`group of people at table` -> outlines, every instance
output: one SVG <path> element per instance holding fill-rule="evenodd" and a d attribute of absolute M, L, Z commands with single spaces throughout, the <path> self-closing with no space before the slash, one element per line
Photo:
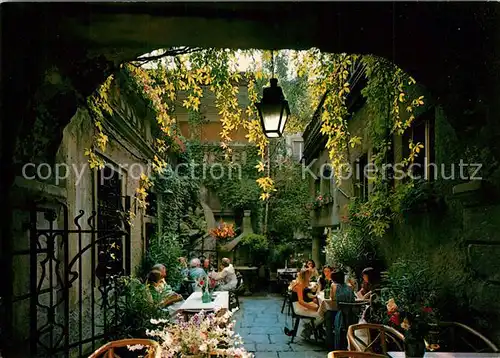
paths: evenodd
<path fill-rule="evenodd" d="M 351 303 L 364 300 L 368 301 L 373 291 L 379 287 L 379 281 L 377 272 L 371 267 L 364 269 L 362 273 L 362 283 L 359 291 L 355 276 L 346 277 L 344 272 L 327 265 L 323 267 L 321 275 L 317 271 L 314 261 L 308 260 L 305 265 L 298 273 L 296 279 L 291 282 L 288 288 L 290 295 L 290 300 L 296 315 L 314 318 L 311 322 L 306 324 L 302 333 L 303 339 L 309 339 L 314 332 L 320 336 L 326 334 L 323 325 L 326 312 L 331 311 L 335 311 L 334 326 L 335 332 L 340 331 L 342 323 L 342 315 L 337 306 L 338 303 Z M 341 335 L 335 334 L 335 339 Z"/>
<path fill-rule="evenodd" d="M 183 278 L 182 282 L 175 289 L 166 283 L 167 273 L 166 265 L 160 264 L 155 264 L 147 276 L 146 283 L 148 289 L 150 303 L 160 306 L 158 307 L 168 310 L 171 314 L 175 313 L 182 305 L 184 299 L 181 293 L 198 291 L 202 290 L 197 283 L 207 278 L 214 281 L 216 291 L 229 291 L 237 287 L 237 278 L 235 270 L 233 266 L 228 258 L 223 258 L 220 269 L 217 273 L 208 259 L 204 260 L 203 267 L 200 259 L 194 258 L 190 261 L 189 268 L 185 257 L 180 257 L 179 261 Z"/>

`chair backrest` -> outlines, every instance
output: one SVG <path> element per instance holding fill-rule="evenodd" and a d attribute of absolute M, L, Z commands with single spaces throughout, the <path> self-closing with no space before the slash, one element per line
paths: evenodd
<path fill-rule="evenodd" d="M 487 338 L 470 327 L 461 323 L 455 322 L 439 322 L 431 331 L 432 337 L 432 343 L 436 343 L 440 346 L 439 350 L 443 351 L 460 352 L 473 352 L 477 353 L 488 352 L 500 352 L 497 346 Z"/>
<path fill-rule="evenodd" d="M 366 352 L 346 351 L 333 351 L 328 354 L 328 358 L 388 358 L 386 357 L 388 356 L 371 353 Z"/>
<path fill-rule="evenodd" d="M 236 289 L 240 288 L 241 284 L 242 286 L 243 281 L 243 277 L 241 273 L 240 272 L 236 272 L 237 282 L 237 284 Z"/>
<path fill-rule="evenodd" d="M 399 332 L 393 328 L 388 326 L 375 324 L 370 324 L 356 324 L 349 326 L 347 336 L 350 349 L 355 351 L 385 354 L 389 351 L 388 344 L 394 344 L 400 351 L 404 351 L 404 336 Z M 364 339 L 360 338 L 364 335 Z"/>
<path fill-rule="evenodd" d="M 144 347 L 144 348 L 137 350 L 138 356 L 146 358 L 159 358 L 161 353 L 159 344 L 155 341 L 147 339 L 124 339 L 110 342 L 102 346 L 89 356 L 89 358 L 111 358 L 120 357 L 123 353 L 119 356 L 115 351 L 121 348 L 121 351 L 128 350 L 128 346 L 134 346 L 139 345 Z"/>

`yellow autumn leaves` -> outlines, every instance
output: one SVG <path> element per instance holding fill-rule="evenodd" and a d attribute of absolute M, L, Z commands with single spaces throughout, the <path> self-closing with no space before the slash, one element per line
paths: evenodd
<path fill-rule="evenodd" d="M 94 120 L 94 124 L 96 131 L 94 138 L 94 142 L 101 152 L 105 152 L 108 141 L 108 136 L 104 133 L 101 120 L 106 115 L 112 115 L 113 111 L 109 103 L 111 85 L 114 78 L 112 74 L 105 81 L 92 95 L 87 98 L 87 107 Z M 91 169 L 96 168 L 100 169 L 104 167 L 104 160 L 95 153 L 94 148 L 85 148 L 84 155 L 88 157 L 89 165 Z"/>

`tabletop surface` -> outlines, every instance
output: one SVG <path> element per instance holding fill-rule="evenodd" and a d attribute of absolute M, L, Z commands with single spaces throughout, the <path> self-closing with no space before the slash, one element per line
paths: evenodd
<path fill-rule="evenodd" d="M 193 292 L 179 308 L 181 310 L 213 310 L 218 307 L 229 309 L 229 292 L 219 292 L 217 291 L 213 293 L 215 296 L 215 300 L 211 302 L 207 303 L 202 303 L 202 292 Z"/>
<path fill-rule="evenodd" d="M 282 269 L 277 269 L 277 273 L 295 273 L 299 271 L 295 268 L 280 268 Z"/>
<path fill-rule="evenodd" d="M 242 266 L 234 266 L 235 270 L 241 270 L 239 271 L 248 270 L 257 270 L 258 268 L 258 267 Z"/>
<path fill-rule="evenodd" d="M 368 303 L 371 301 L 368 299 L 364 299 L 356 297 L 355 298 L 355 303 Z M 320 301 L 326 300 L 325 299 L 324 295 L 324 291 L 320 291 L 317 296 Z M 327 300 L 328 301 L 330 301 L 329 297 Z"/>
<path fill-rule="evenodd" d="M 455 352 L 426 352 L 423 358 L 500 358 L 500 353 L 477 353 Z M 405 352 L 388 352 L 388 355 L 393 358 L 405 358 Z"/>

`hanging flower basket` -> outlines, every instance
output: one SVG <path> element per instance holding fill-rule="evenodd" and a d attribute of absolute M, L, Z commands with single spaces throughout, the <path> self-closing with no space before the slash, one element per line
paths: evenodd
<path fill-rule="evenodd" d="M 312 209 L 317 210 L 318 210 L 324 207 L 333 202 L 333 197 L 331 194 L 327 193 L 324 194 L 318 193 L 317 194 L 313 201 L 307 205 Z"/>
<path fill-rule="evenodd" d="M 210 230 L 210 235 L 214 238 L 219 242 L 226 241 L 231 239 L 235 237 L 236 235 L 233 224 L 228 224 L 222 221 L 221 221 L 216 228 Z"/>

